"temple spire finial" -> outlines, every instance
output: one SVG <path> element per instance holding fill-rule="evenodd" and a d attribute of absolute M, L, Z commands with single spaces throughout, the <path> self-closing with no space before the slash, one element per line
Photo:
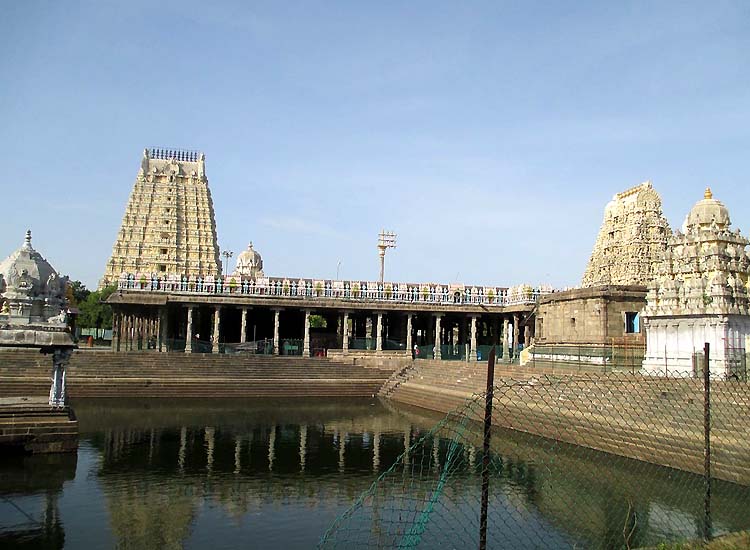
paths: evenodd
<path fill-rule="evenodd" d="M 25 235 L 24 246 L 24 247 L 29 249 L 32 248 L 31 243 L 32 235 L 31 230 L 27 230 Z"/>
<path fill-rule="evenodd" d="M 713 195 L 710 187 L 707 187 L 704 193 L 704 199 L 712 199 L 713 197 Z"/>

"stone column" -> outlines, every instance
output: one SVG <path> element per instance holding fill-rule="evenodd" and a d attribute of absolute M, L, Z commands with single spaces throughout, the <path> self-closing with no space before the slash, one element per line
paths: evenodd
<path fill-rule="evenodd" d="M 366 329 L 365 327 L 366 349 L 369 350 L 373 348 L 371 348 L 372 342 L 372 338 L 373 326 L 372 319 L 369 315 L 366 319 L 365 323 Z"/>
<path fill-rule="evenodd" d="M 192 353 L 193 326 L 193 314 L 194 306 L 188 306 L 187 311 L 187 327 L 186 334 L 185 353 Z"/>
<path fill-rule="evenodd" d="M 513 349 L 514 347 L 513 355 L 514 359 L 516 355 L 516 350 L 518 347 L 520 332 L 520 328 L 519 324 L 520 318 L 519 314 L 514 314 L 513 321 Z"/>
<path fill-rule="evenodd" d="M 470 346 L 469 361 L 477 361 L 477 316 L 472 314 L 471 318 L 470 339 Z"/>
<path fill-rule="evenodd" d="M 113 322 L 112 335 L 111 348 L 113 352 L 120 352 L 120 338 L 119 334 L 120 328 L 120 313 L 113 313 Z"/>
<path fill-rule="evenodd" d="M 168 308 L 164 307 L 160 313 L 159 324 L 159 330 L 158 351 L 163 352 L 167 350 L 168 330 Z"/>
<path fill-rule="evenodd" d="M 302 357 L 311 357 L 310 348 L 310 311 L 305 309 L 304 328 L 304 335 L 303 348 Z"/>
<path fill-rule="evenodd" d="M 214 313 L 214 319 L 212 339 L 212 353 L 219 353 L 220 326 L 220 316 L 221 306 L 215 306 Z"/>
<path fill-rule="evenodd" d="M 248 308 L 244 306 L 241 311 L 242 316 L 241 319 L 241 326 L 240 343 L 246 343 L 247 339 L 246 337 L 247 329 L 247 318 Z"/>
<path fill-rule="evenodd" d="M 343 323 L 342 346 L 344 355 L 348 354 L 349 346 L 349 327 L 348 329 L 349 322 L 348 311 L 345 311 L 343 315 Z"/>
<path fill-rule="evenodd" d="M 503 317 L 503 353 L 502 357 L 504 361 L 508 361 L 510 357 L 508 347 L 509 349 L 509 340 L 508 336 L 509 322 L 507 317 Z"/>
<path fill-rule="evenodd" d="M 407 353 L 411 355 L 413 352 L 412 347 L 413 349 L 412 334 L 412 323 L 413 313 L 407 313 L 406 334 L 406 345 Z"/>
<path fill-rule="evenodd" d="M 524 349 L 528 347 L 530 344 L 530 334 L 531 332 L 530 327 L 527 323 L 524 328 Z"/>
<path fill-rule="evenodd" d="M 280 309 L 274 309 L 274 321 L 273 344 L 273 355 L 279 355 L 280 342 L 279 341 L 280 312 Z"/>
<path fill-rule="evenodd" d="M 442 352 L 441 347 L 442 343 L 441 336 L 441 320 L 442 314 L 435 314 L 435 320 L 434 355 L 434 359 L 439 360 L 442 358 Z"/>
<path fill-rule="evenodd" d="M 376 338 L 376 352 L 381 353 L 383 348 L 383 316 L 382 312 L 377 313 Z"/>

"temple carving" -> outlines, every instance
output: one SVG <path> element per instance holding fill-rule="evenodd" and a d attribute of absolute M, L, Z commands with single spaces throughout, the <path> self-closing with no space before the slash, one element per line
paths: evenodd
<path fill-rule="evenodd" d="M 654 266 L 661 258 L 667 248 L 667 240 L 671 232 L 668 224 L 662 212 L 661 198 L 648 181 L 621 193 L 616 194 L 605 208 L 604 220 L 596 240 L 594 248 L 581 284 L 582 288 L 606 285 L 647 285 L 654 277 Z"/>
<path fill-rule="evenodd" d="M 693 361 L 694 354 L 700 352 L 707 341 L 711 346 L 712 375 L 731 376 L 744 368 L 745 354 L 750 336 L 750 306 L 747 287 L 750 264 L 746 249 L 750 242 L 737 229 L 732 231 L 729 212 L 723 203 L 713 198 L 711 190 L 707 189 L 703 199 L 696 203 L 686 218 L 681 231 L 677 231 L 670 237 L 667 250 L 656 267 L 656 276 L 649 287 L 644 315 L 647 331 L 647 352 L 643 367 L 646 372 L 664 373 L 664 365 L 668 365 L 671 374 L 676 371 L 685 375 L 692 375 L 698 367 Z"/>
<path fill-rule="evenodd" d="M 109 260 L 100 287 L 117 282 L 123 272 L 177 274 L 196 277 L 210 275 L 215 276 L 221 273 L 214 209 L 205 171 L 205 155 L 199 152 L 159 148 L 144 150 L 140 168 Z"/>

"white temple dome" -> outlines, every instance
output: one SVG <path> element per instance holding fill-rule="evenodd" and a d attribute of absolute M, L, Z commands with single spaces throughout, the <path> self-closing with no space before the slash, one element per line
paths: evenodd
<path fill-rule="evenodd" d="M 689 228 L 694 227 L 698 229 L 708 229 L 712 227 L 714 222 L 719 229 L 727 229 L 731 224 L 730 218 L 728 210 L 724 204 L 718 200 L 714 199 L 710 188 L 707 188 L 704 195 L 704 199 L 696 203 L 687 216 L 683 225 L 683 231 L 687 232 Z"/>
<path fill-rule="evenodd" d="M 238 274 L 242 276 L 254 278 L 263 276 L 263 261 L 260 253 L 255 250 L 251 241 L 246 249 L 238 255 L 235 271 Z"/>
<path fill-rule="evenodd" d="M 55 269 L 31 246 L 31 231 L 27 231 L 23 245 L 0 263 L 0 293 L 21 288 L 25 289 L 24 293 L 28 295 L 54 294 L 59 296 L 64 292 L 64 288 Z M 48 289 L 48 283 L 54 287 Z"/>

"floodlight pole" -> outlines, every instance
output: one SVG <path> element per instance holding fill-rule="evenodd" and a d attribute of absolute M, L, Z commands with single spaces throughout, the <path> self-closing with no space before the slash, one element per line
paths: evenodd
<path fill-rule="evenodd" d="M 224 267 L 224 271 L 225 271 L 224 275 L 229 275 L 229 261 L 233 256 L 233 251 L 228 250 L 224 250 L 221 255 L 225 258 Z"/>
<path fill-rule="evenodd" d="M 384 264 L 386 249 L 396 247 L 396 233 L 383 230 L 382 229 L 379 235 L 377 249 L 378 247 L 380 262 L 380 282 L 384 283 Z"/>
<path fill-rule="evenodd" d="M 479 546 L 480 550 L 486 550 L 487 546 L 487 518 L 489 494 L 490 451 L 491 435 L 492 415 L 494 391 L 494 372 L 496 351 L 494 345 L 489 352 L 487 371 L 484 426 L 482 468 L 481 500 L 480 519 L 480 539 Z"/>

